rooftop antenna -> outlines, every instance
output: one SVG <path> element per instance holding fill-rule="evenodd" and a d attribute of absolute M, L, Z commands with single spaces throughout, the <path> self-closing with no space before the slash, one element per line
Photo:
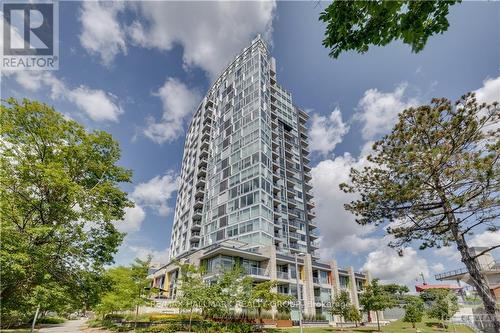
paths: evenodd
<path fill-rule="evenodd" d="M 419 275 L 421 276 L 423 283 L 423 285 L 426 285 L 425 279 L 423 274 L 422 271 Z"/>

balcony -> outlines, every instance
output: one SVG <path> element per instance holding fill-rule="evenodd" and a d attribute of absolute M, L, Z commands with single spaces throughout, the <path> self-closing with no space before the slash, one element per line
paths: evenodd
<path fill-rule="evenodd" d="M 278 279 L 289 280 L 290 278 L 289 274 L 290 273 L 286 272 L 277 271 L 277 277 Z"/>
<path fill-rule="evenodd" d="M 195 196 L 197 198 L 203 198 L 205 192 L 205 188 L 203 187 L 196 187 Z"/>
<path fill-rule="evenodd" d="M 206 167 L 200 167 L 198 170 L 198 171 L 197 175 L 200 176 L 206 176 L 206 171 L 207 171 Z"/>
<path fill-rule="evenodd" d="M 201 220 L 202 216 L 202 209 L 195 209 L 193 213 L 193 220 L 197 221 L 200 220 Z"/>
<path fill-rule="evenodd" d="M 245 267 L 244 269 L 247 274 L 250 275 L 257 276 L 261 276 L 268 277 L 269 275 L 264 269 L 256 267 Z"/>
<path fill-rule="evenodd" d="M 198 187 L 202 187 L 200 186 L 204 187 L 206 183 L 206 179 L 203 177 L 199 177 L 197 180 L 196 185 Z"/>
<path fill-rule="evenodd" d="M 203 206 L 203 200 L 199 199 L 198 198 L 195 202 L 193 207 L 196 209 L 198 208 L 202 208 Z"/>
<path fill-rule="evenodd" d="M 195 222 L 194 220 L 191 226 L 191 230 L 201 230 L 201 220 L 196 220 Z"/>
<path fill-rule="evenodd" d="M 199 162 L 199 166 L 206 167 L 207 165 L 207 158 L 202 158 L 202 159 L 200 158 Z"/>
<path fill-rule="evenodd" d="M 300 240 L 300 234 L 299 234 L 295 232 L 289 232 L 289 237 L 292 238 L 297 239 L 295 240 Z"/>
<path fill-rule="evenodd" d="M 313 283 L 316 284 L 320 284 L 319 278 L 317 277 L 313 277 Z"/>
<path fill-rule="evenodd" d="M 200 238 L 200 232 L 198 231 L 192 231 L 191 234 L 190 241 L 199 240 Z"/>
<path fill-rule="evenodd" d="M 209 141 L 210 140 L 206 139 L 202 141 L 201 144 L 200 148 L 203 149 L 208 149 L 209 145 Z"/>

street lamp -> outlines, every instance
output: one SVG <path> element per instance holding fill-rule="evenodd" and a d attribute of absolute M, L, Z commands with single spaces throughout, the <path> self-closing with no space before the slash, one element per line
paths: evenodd
<path fill-rule="evenodd" d="M 298 260 L 298 256 L 302 256 L 305 254 L 303 253 L 295 253 L 295 257 L 294 255 L 295 261 L 296 281 L 297 294 L 298 298 L 299 314 L 299 321 L 300 333 L 303 333 L 302 320 L 302 303 L 300 290 L 299 279 Z"/>

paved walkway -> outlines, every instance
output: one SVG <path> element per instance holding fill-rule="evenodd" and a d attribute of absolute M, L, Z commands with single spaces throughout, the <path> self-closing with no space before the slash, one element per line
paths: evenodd
<path fill-rule="evenodd" d="M 39 329 L 38 330 L 39 333 L 74 333 L 81 332 L 83 327 L 83 326 L 87 320 L 88 319 L 80 319 L 76 320 L 68 320 L 61 324 L 55 325 L 51 325 L 50 327 L 46 327 Z"/>

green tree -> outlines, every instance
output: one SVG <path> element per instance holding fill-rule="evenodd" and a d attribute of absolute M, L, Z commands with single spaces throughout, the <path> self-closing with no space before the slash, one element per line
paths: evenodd
<path fill-rule="evenodd" d="M 370 45 L 383 46 L 395 40 L 400 40 L 411 46 L 413 52 L 417 53 L 423 49 L 429 37 L 445 32 L 449 26 L 448 19 L 449 7 L 461 1 L 390 1 L 379 0 L 375 1 L 333 1 L 320 15 L 319 19 L 327 24 L 323 45 L 330 49 L 330 56 L 336 58 L 343 52 L 351 50 L 361 53 L 368 51 Z"/>
<path fill-rule="evenodd" d="M 368 313 L 372 311 L 376 312 L 376 316 L 378 331 L 380 331 L 379 312 L 396 306 L 396 302 L 393 296 L 388 292 L 379 284 L 378 279 L 373 279 L 370 284 L 366 286 L 365 290 L 360 294 L 359 302 L 365 312 L 366 311 Z"/>
<path fill-rule="evenodd" d="M 405 314 L 402 321 L 412 323 L 412 327 L 415 328 L 415 324 L 422 321 L 425 310 L 424 304 L 423 300 L 419 297 L 415 296 L 407 296 L 405 300 L 405 306 L 404 304 Z"/>
<path fill-rule="evenodd" d="M 421 249 L 446 246 L 455 244 L 470 275 L 472 283 L 483 301 L 486 311 L 492 318 L 496 330 L 500 332 L 500 322 L 494 299 L 482 274 L 476 258 L 483 253 L 498 248 L 500 244 L 486 248 L 476 256 L 471 255 L 467 239 L 476 230 L 499 230 L 500 198 L 498 194 L 500 186 L 499 154 L 500 150 L 500 115 L 498 103 L 480 104 L 476 101 L 474 94 L 466 94 L 454 104 L 445 99 L 433 99 L 431 104 L 405 110 L 400 113 L 399 120 L 390 134 L 375 143 L 373 147 L 374 153 L 368 158 L 371 164 L 362 170 L 351 169 L 351 184 L 342 184 L 341 188 L 350 193 L 359 193 L 361 198 L 346 205 L 346 209 L 354 213 L 358 223 L 379 225 L 390 222 L 387 232 L 395 239 L 389 245 L 400 249 L 415 240 L 419 243 Z"/>
<path fill-rule="evenodd" d="M 351 303 L 350 296 L 348 292 L 344 290 L 343 290 L 338 294 L 336 295 L 334 299 L 332 304 L 331 311 L 332 314 L 340 316 L 340 320 L 341 330 L 342 330 L 343 321 L 346 321 L 349 314 L 350 306 L 351 308 Z"/>
<path fill-rule="evenodd" d="M 430 293 L 434 296 L 430 306 L 427 312 L 428 312 L 429 317 L 437 319 L 441 321 L 443 328 L 446 328 L 445 321 L 449 320 L 459 309 L 458 303 L 458 299 L 456 295 L 448 290 L 440 289 L 435 289 Z"/>
<path fill-rule="evenodd" d="M 278 293 L 275 290 L 279 282 L 272 280 L 274 281 L 267 281 L 258 283 L 254 285 L 251 291 L 249 301 L 250 306 L 256 308 L 258 314 L 259 322 L 262 322 L 262 310 L 270 310 L 273 306 L 277 306 L 279 310 L 285 312 L 289 307 L 289 302 L 291 302 L 293 298 L 291 296 Z"/>
<path fill-rule="evenodd" d="M 0 116 L 0 226 L 2 231 L 0 247 L 1 285 L 0 289 L 2 325 L 8 325 L 11 315 L 16 317 L 20 312 L 19 321 L 26 321 L 40 302 L 36 294 L 65 293 L 67 300 L 78 299 L 81 292 L 79 278 L 83 272 L 95 272 L 98 277 L 104 265 L 112 263 L 114 254 L 122 240 L 123 235 L 116 230 L 113 221 L 124 218 L 124 209 L 133 205 L 127 198 L 127 194 L 119 188 L 119 183 L 131 181 L 131 171 L 116 165 L 120 157 L 120 146 L 108 133 L 101 131 L 88 132 L 75 121 L 67 119 L 47 105 L 35 101 L 10 99 L 2 101 Z"/>
<path fill-rule="evenodd" d="M 150 295 L 149 289 L 150 281 L 147 276 L 150 260 L 150 257 L 146 260 L 137 259 L 128 267 L 122 266 L 114 267 L 107 270 L 106 275 L 111 282 L 111 289 L 102 296 L 99 303 L 95 307 L 96 312 L 104 317 L 108 314 L 120 311 L 125 311 L 136 310 L 136 320 L 139 306 L 149 303 L 150 301 L 148 296 Z"/>
<path fill-rule="evenodd" d="M 350 305 L 345 317 L 347 321 L 354 322 L 356 325 L 357 328 L 359 322 L 362 320 L 362 316 L 360 312 L 356 306 L 352 304 Z"/>
<path fill-rule="evenodd" d="M 196 309 L 203 309 L 207 303 L 212 300 L 206 296 L 210 296 L 209 287 L 204 281 L 203 276 L 204 271 L 202 267 L 197 267 L 190 264 L 180 264 L 180 276 L 177 296 L 174 305 L 177 308 L 181 310 L 189 310 L 189 332 L 191 332 L 193 311 Z"/>

